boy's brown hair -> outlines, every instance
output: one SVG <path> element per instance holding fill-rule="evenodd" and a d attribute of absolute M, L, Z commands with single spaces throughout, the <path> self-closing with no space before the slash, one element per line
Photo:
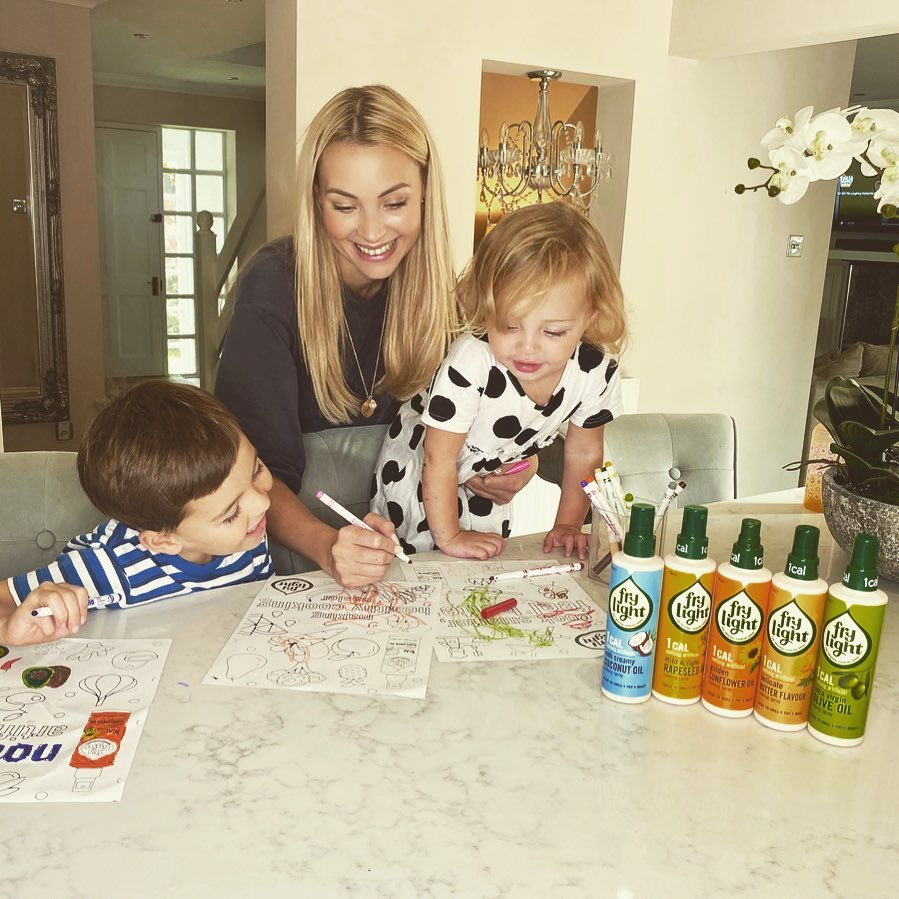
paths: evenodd
<path fill-rule="evenodd" d="M 588 218 L 563 200 L 521 208 L 504 216 L 493 230 L 486 235 L 457 284 L 456 295 L 467 327 L 476 333 L 484 333 L 488 326 L 503 325 L 510 315 L 527 313 L 552 286 L 572 278 L 582 284 L 594 316 L 583 336 L 583 341 L 617 354 L 621 352 L 626 339 L 626 325 L 623 294 L 618 277 L 601 233 Z"/>
<path fill-rule="evenodd" d="M 77 453 L 77 469 L 84 492 L 99 510 L 137 530 L 174 531 L 183 520 L 188 503 L 214 492 L 227 478 L 236 462 L 242 434 L 236 419 L 222 403 L 206 391 L 184 384 L 159 379 L 140 383 L 115 397 L 93 420 Z"/>

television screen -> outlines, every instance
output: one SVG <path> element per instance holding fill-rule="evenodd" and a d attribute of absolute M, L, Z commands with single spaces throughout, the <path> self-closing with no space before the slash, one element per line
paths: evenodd
<path fill-rule="evenodd" d="M 853 160 L 847 172 L 838 178 L 835 203 L 833 228 L 837 230 L 872 231 L 899 229 L 899 219 L 886 219 L 877 212 L 878 201 L 873 196 L 880 183 L 880 173 L 870 177 L 862 175 L 858 160 Z"/>

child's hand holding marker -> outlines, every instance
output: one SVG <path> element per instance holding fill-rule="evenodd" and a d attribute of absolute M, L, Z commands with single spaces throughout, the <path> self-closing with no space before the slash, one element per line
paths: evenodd
<path fill-rule="evenodd" d="M 0 642 L 18 646 L 25 646 L 57 639 L 76 633 L 86 621 L 88 606 L 87 590 L 83 587 L 60 583 L 45 582 L 40 584 L 17 607 L 5 581 L 0 581 Z"/>

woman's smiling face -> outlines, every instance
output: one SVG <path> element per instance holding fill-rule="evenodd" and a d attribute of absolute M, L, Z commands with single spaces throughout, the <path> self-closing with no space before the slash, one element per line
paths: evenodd
<path fill-rule="evenodd" d="M 341 280 L 355 293 L 366 298 L 375 293 L 383 280 L 390 276 L 418 239 L 421 232 L 423 192 L 422 176 L 418 165 L 406 154 L 391 147 L 340 142 L 328 146 L 319 159 L 316 188 L 324 229 L 337 251 Z"/>

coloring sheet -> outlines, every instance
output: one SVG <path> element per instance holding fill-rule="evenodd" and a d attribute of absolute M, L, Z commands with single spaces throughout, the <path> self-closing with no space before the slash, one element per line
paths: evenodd
<path fill-rule="evenodd" d="M 155 694 L 171 643 L 170 639 L 67 639 L 18 649 L 0 644 L 0 804 L 19 802 L 107 802 L 120 800 L 152 700 Z"/>
<path fill-rule="evenodd" d="M 412 698 L 425 699 L 433 643 L 431 598 L 437 594 L 436 584 L 385 582 L 347 591 L 322 572 L 270 579 L 260 590 L 203 681 L 203 684 L 361 694 L 390 694 Z"/>
<path fill-rule="evenodd" d="M 563 658 L 602 658 L 604 644 L 606 615 L 568 574 L 489 582 L 489 577 L 503 572 L 557 564 L 544 558 L 536 561 L 414 561 L 409 576 L 421 583 L 431 583 L 439 588 L 437 619 L 435 623 L 435 651 L 439 661 L 512 660 Z M 480 610 L 509 598 L 517 599 L 517 607 L 487 620 L 481 617 Z"/>

